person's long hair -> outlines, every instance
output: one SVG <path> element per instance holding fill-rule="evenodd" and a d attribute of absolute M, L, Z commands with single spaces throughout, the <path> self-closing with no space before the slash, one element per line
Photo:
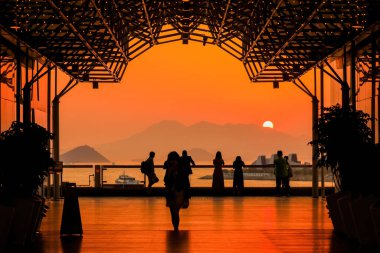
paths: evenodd
<path fill-rule="evenodd" d="M 220 151 L 217 151 L 215 157 L 216 158 L 222 159 L 222 155 Z"/>

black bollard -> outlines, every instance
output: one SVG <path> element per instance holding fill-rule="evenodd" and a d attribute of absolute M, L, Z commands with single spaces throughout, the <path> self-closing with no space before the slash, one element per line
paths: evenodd
<path fill-rule="evenodd" d="M 82 227 L 80 212 L 78 197 L 76 190 L 76 183 L 67 183 L 67 187 L 65 190 L 64 198 L 64 202 L 62 216 L 61 227 L 60 232 L 61 236 L 67 236 L 78 235 L 82 236 L 83 232 Z"/>

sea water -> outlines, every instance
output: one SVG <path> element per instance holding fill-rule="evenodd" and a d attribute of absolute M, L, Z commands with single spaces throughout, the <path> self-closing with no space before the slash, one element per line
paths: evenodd
<path fill-rule="evenodd" d="M 62 181 L 74 183 L 79 187 L 84 186 L 94 186 L 94 168 L 63 168 Z M 139 168 L 108 168 L 103 171 L 103 177 L 104 185 L 111 184 L 115 184 L 115 181 L 119 176 L 124 174 L 134 178 L 140 181 L 144 181 L 144 174 L 141 173 Z M 201 177 L 213 175 L 213 168 L 192 168 L 193 172 L 190 176 L 191 187 L 211 187 L 212 183 L 212 179 L 201 179 Z M 249 180 L 245 179 L 244 182 L 245 187 L 275 187 L 275 180 Z M 165 170 L 161 168 L 155 168 L 155 171 L 160 181 L 153 186 L 162 187 L 164 186 L 163 177 L 164 179 Z M 291 180 L 291 187 L 312 187 L 312 181 L 299 181 Z M 230 177 L 224 180 L 226 187 L 232 187 L 233 179 Z M 333 182 L 325 182 L 325 186 L 328 187 L 333 186 Z"/>

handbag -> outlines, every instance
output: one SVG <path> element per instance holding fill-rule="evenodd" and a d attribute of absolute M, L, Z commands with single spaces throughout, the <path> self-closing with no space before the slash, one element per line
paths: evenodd
<path fill-rule="evenodd" d="M 288 175 L 289 177 L 293 177 L 293 172 L 291 167 L 289 165 L 288 168 Z"/>
<path fill-rule="evenodd" d="M 189 199 L 187 198 L 185 198 L 183 203 L 182 208 L 186 209 L 187 208 L 189 207 Z"/>

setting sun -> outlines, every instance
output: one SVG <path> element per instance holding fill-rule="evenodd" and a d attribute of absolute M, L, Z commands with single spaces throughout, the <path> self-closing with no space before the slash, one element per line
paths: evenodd
<path fill-rule="evenodd" d="M 262 126 L 268 128 L 273 128 L 274 126 L 272 122 L 270 121 L 265 121 Z"/>

